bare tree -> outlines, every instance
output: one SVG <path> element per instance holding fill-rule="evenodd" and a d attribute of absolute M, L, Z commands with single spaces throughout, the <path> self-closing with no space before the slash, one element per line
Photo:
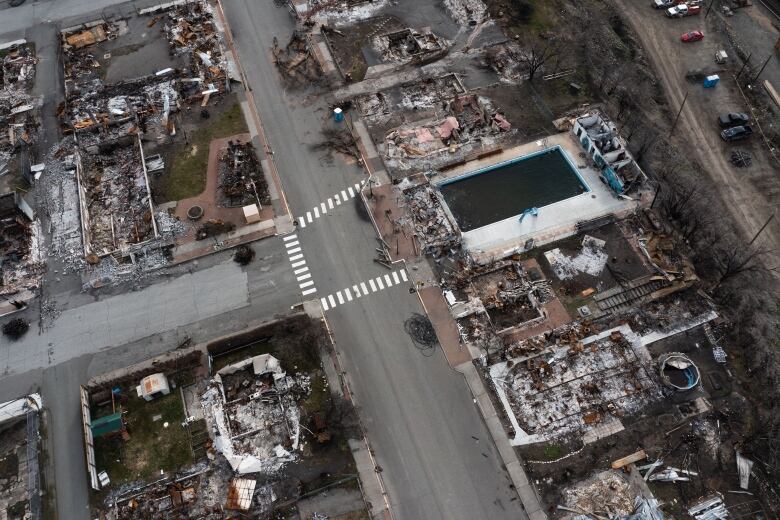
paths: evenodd
<path fill-rule="evenodd" d="M 766 270 L 761 259 L 770 251 L 751 245 L 747 245 L 732 237 L 731 239 L 722 241 L 720 245 L 716 246 L 711 255 L 711 263 L 716 275 L 713 286 L 713 290 L 718 290 L 728 281 L 742 274 L 762 272 Z"/>
<path fill-rule="evenodd" d="M 529 48 L 518 54 L 519 61 L 524 65 L 527 72 L 529 81 L 533 81 L 536 73 L 546 65 L 554 62 L 558 62 L 565 45 L 561 40 L 554 39 L 550 39 L 545 41 L 535 43 Z"/>

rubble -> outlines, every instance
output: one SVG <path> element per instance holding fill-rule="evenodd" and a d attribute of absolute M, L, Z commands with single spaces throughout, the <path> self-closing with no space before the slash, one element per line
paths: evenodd
<path fill-rule="evenodd" d="M 107 71 L 111 65 L 111 48 L 139 23 L 136 19 L 111 22 L 99 20 L 62 31 L 66 101 L 58 112 L 64 131 L 75 135 L 74 165 L 81 220 L 83 254 L 95 264 L 95 258 L 114 254 L 117 259 L 104 263 L 90 274 L 89 286 L 101 285 L 113 277 L 117 269 L 129 275 L 137 270 L 124 264 L 155 266 L 165 257 L 157 253 L 160 247 L 169 247 L 184 227 L 163 216 L 165 223 L 156 221 L 162 215 L 154 209 L 148 173 L 166 169 L 160 154 L 145 157 L 145 141 L 171 139 L 177 131 L 174 115 L 183 108 L 195 104 L 206 105 L 210 99 L 229 90 L 228 62 L 223 50 L 212 8 L 207 2 L 197 1 L 154 8 L 139 15 L 145 27 L 157 26 L 169 48 L 169 67 L 131 78 L 119 77 L 112 81 Z"/>
<path fill-rule="evenodd" d="M 499 111 L 495 109 L 487 98 L 471 94 L 461 96 L 457 95 L 447 103 L 444 117 L 432 120 L 405 125 L 390 131 L 385 137 L 385 161 L 402 169 L 411 169 L 413 161 L 419 160 L 448 159 L 448 154 L 452 154 L 465 146 L 476 146 L 487 137 L 510 131 L 511 126 Z"/>
<path fill-rule="evenodd" d="M 223 455 L 236 473 L 243 474 L 261 472 L 267 474 L 278 472 L 284 465 L 296 459 L 299 446 L 300 426 L 300 413 L 296 401 L 308 392 L 309 382 L 305 377 L 288 376 L 281 368 L 278 360 L 267 353 L 224 368 L 218 371 L 206 391 L 201 397 L 201 405 L 215 449 Z"/>
<path fill-rule="evenodd" d="M 218 183 L 219 193 L 218 204 L 225 207 L 241 207 L 256 203 L 261 206 L 270 204 L 270 195 L 261 166 L 251 142 L 243 143 L 239 141 L 229 141 L 227 148 L 221 151 L 219 169 L 219 179 Z"/>
<path fill-rule="evenodd" d="M 377 54 L 382 57 L 383 61 L 388 63 L 403 64 L 411 63 L 420 64 L 441 58 L 446 52 L 446 43 L 431 32 L 419 32 L 409 27 L 401 30 L 373 37 L 372 44 Z"/>
<path fill-rule="evenodd" d="M 577 431 L 585 432 L 598 426 L 618 421 L 623 417 L 639 412 L 647 404 L 660 398 L 661 394 L 658 384 L 645 365 L 650 357 L 637 335 L 627 326 L 623 325 L 580 340 L 576 336 L 561 338 L 529 356 L 511 357 L 492 365 L 489 369 L 491 379 L 512 423 L 515 433 L 512 443 L 516 445 L 556 438 Z"/>
<path fill-rule="evenodd" d="M 407 206 L 412 219 L 412 225 L 416 239 L 421 245 L 422 253 L 431 255 L 436 258 L 453 254 L 458 255 L 460 248 L 460 238 L 455 226 L 443 208 L 439 192 L 427 184 L 423 184 L 404 191 Z"/>

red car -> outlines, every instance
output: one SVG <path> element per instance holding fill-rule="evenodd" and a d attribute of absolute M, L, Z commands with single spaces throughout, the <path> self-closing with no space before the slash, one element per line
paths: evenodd
<path fill-rule="evenodd" d="M 694 30 L 683 34 L 681 37 L 681 42 L 693 42 L 703 40 L 704 36 L 702 32 L 698 30 Z"/>

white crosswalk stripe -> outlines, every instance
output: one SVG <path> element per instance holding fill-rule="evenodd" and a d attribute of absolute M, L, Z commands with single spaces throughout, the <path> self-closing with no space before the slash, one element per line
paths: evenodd
<path fill-rule="evenodd" d="M 368 280 L 368 282 L 361 282 L 337 291 L 325 297 L 319 298 L 323 311 L 331 310 L 340 305 L 344 305 L 357 299 L 367 296 L 369 293 L 369 285 L 372 292 L 377 292 L 394 286 L 400 284 L 402 280 L 408 279 L 404 269 L 399 269 L 388 274 L 382 275 Z"/>
<path fill-rule="evenodd" d="M 283 242 L 285 246 L 294 275 L 301 291 L 302 296 L 307 296 L 317 292 L 312 276 L 303 254 L 301 245 L 296 233 L 283 237 Z M 307 218 L 309 222 L 313 221 L 311 212 L 306 212 L 306 218 L 301 218 L 299 222 L 304 228 Z"/>
<path fill-rule="evenodd" d="M 404 269 L 401 269 L 400 272 L 401 277 L 404 282 L 408 281 L 407 275 Z"/>
<path fill-rule="evenodd" d="M 346 201 L 359 195 L 362 186 L 365 185 L 365 178 L 358 183 L 354 183 L 354 188 L 350 186 L 329 198 L 305 213 L 305 214 L 296 220 L 300 228 L 304 228 L 315 220 L 326 214 L 328 210 L 347 202 Z"/>

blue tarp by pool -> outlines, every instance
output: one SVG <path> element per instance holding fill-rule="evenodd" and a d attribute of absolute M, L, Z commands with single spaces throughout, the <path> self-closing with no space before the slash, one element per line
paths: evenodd
<path fill-rule="evenodd" d="M 556 147 L 515 159 L 444 182 L 439 188 L 454 218 L 463 232 L 469 231 L 520 214 L 528 208 L 539 208 L 540 213 L 544 212 L 544 206 L 575 196 L 588 190 L 585 184 L 560 147 Z"/>

